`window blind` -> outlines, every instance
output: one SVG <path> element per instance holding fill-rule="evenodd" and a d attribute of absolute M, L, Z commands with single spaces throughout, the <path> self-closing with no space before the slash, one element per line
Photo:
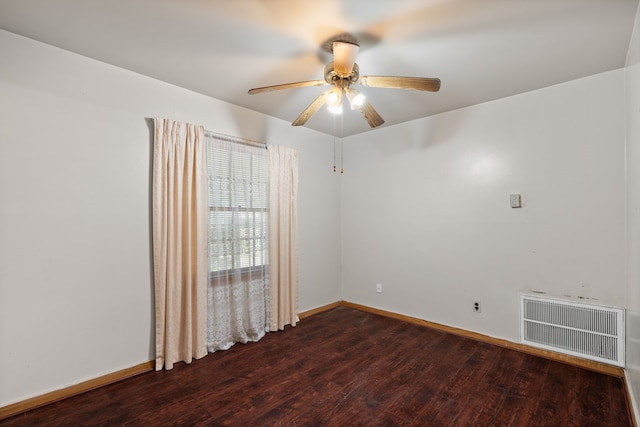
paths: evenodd
<path fill-rule="evenodd" d="M 262 147 L 252 146 L 231 141 L 227 138 L 219 138 L 212 134 L 207 134 L 208 205 L 209 209 L 209 248 L 210 272 L 218 274 L 239 270 L 249 270 L 264 266 L 268 263 L 267 222 L 268 197 L 267 192 L 267 167 L 266 150 Z"/>

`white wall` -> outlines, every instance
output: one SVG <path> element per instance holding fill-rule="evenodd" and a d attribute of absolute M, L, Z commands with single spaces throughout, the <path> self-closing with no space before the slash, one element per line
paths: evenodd
<path fill-rule="evenodd" d="M 212 131 L 278 144 L 290 145 L 300 150 L 299 229 L 300 245 L 300 310 L 306 310 L 340 300 L 340 243 L 334 232 L 340 225 L 339 177 L 331 171 L 333 147 L 331 138 L 307 129 L 293 128 L 287 123 L 6 32 L 0 31 L 0 258 L 0 406 L 52 391 L 153 359 L 153 312 L 150 239 L 150 175 L 152 134 L 148 118 L 163 117 L 199 124 Z"/>
<path fill-rule="evenodd" d="M 519 341 L 519 293 L 535 290 L 562 297 L 583 298 L 599 304 L 626 306 L 625 260 L 624 70 L 619 70 L 347 138 L 345 142 L 345 173 L 342 184 L 343 299 L 513 341 Z M 523 208 L 510 209 L 509 193 L 522 193 Z M 472 301 L 481 301 L 481 314 L 472 313 Z M 375 283 L 383 283 L 383 293 L 375 293 Z"/>
<path fill-rule="evenodd" d="M 634 401 L 636 414 L 636 418 L 640 423 L 640 346 L 640 8 L 636 16 L 636 21 L 627 59 L 625 79 L 626 109 L 627 177 L 627 277 L 627 298 L 628 302 L 627 311 L 627 338 L 626 371 L 630 392 Z"/>

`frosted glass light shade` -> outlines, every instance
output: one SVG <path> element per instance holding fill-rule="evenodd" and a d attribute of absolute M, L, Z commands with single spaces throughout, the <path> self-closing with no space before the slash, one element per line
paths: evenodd
<path fill-rule="evenodd" d="M 333 42 L 332 48 L 334 57 L 334 70 L 337 75 L 341 77 L 347 77 L 351 74 L 358 50 L 359 50 L 359 46 L 351 43 L 341 42 Z"/>
<path fill-rule="evenodd" d="M 358 91 L 353 89 L 349 89 L 346 94 L 348 99 L 350 103 L 351 109 L 359 109 L 363 106 L 366 99 L 366 98 L 363 94 Z"/>
<path fill-rule="evenodd" d="M 342 113 L 342 89 L 338 88 L 339 87 L 335 87 L 324 94 L 326 98 L 325 102 L 329 111 L 334 114 L 338 114 Z"/>
<path fill-rule="evenodd" d="M 334 107 L 341 106 L 342 102 L 342 91 L 339 87 L 334 87 L 326 93 L 326 101 L 325 101 L 328 106 Z"/>

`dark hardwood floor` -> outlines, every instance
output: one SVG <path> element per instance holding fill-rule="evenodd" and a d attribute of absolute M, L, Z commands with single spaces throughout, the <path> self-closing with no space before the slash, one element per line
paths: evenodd
<path fill-rule="evenodd" d="M 631 422 L 622 379 L 613 377 L 416 325 L 344 307 L 339 307 L 305 319 L 294 328 L 268 334 L 259 343 L 237 344 L 229 350 L 212 354 L 189 365 L 179 364 L 170 371 L 151 372 L 0 421 L 1 426 L 90 426 L 94 425 L 159 426 L 175 425 L 290 426 L 567 426 L 631 426 Z"/>

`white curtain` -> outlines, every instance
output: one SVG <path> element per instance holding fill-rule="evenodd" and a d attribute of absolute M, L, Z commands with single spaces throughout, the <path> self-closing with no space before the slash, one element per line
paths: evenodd
<path fill-rule="evenodd" d="M 189 363 L 195 358 L 200 358 L 206 355 L 207 308 L 206 303 L 208 275 L 207 236 L 207 192 L 206 153 L 203 127 L 160 119 L 154 119 L 154 149 L 152 203 L 153 207 L 153 255 L 154 265 L 156 348 L 156 370 L 172 369 L 174 362 L 183 361 Z"/>
<path fill-rule="evenodd" d="M 268 249 L 267 174 L 266 151 L 264 147 L 257 147 L 235 142 L 230 138 L 215 134 L 207 134 L 207 159 L 209 183 L 209 228 L 210 280 L 208 288 L 208 328 L 207 347 L 209 352 L 227 349 L 237 342 L 257 341 L 269 331 Z"/>
<path fill-rule="evenodd" d="M 299 275 L 298 271 L 297 202 L 298 178 L 298 151 L 292 148 L 284 146 L 269 146 L 268 153 L 269 183 L 269 253 L 271 258 L 269 267 L 270 285 L 270 330 L 284 329 L 286 325 L 295 326 L 299 320 L 298 313 L 298 287 Z"/>

